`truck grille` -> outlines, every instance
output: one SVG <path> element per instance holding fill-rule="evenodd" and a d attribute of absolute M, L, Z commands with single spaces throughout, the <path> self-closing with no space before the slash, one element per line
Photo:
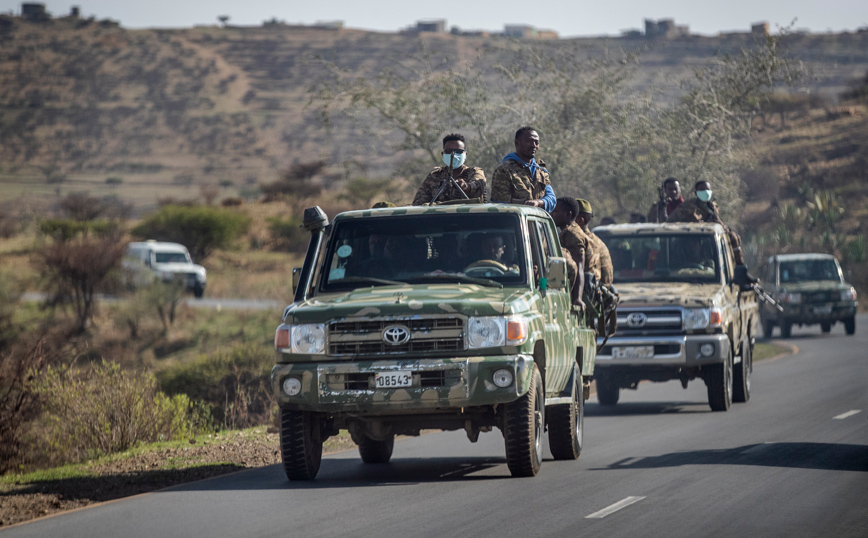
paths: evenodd
<path fill-rule="evenodd" d="M 835 290 L 833 291 L 827 291 L 809 292 L 803 293 L 803 303 L 808 304 L 820 304 L 830 302 L 837 302 L 840 298 L 842 292 Z"/>
<path fill-rule="evenodd" d="M 617 331 L 619 335 L 649 335 L 679 333 L 683 330 L 682 317 L 682 311 L 677 308 L 641 309 L 618 308 L 617 313 Z"/>
<path fill-rule="evenodd" d="M 431 353 L 460 351 L 464 349 L 464 319 L 456 317 L 436 317 L 430 318 L 363 320 L 344 320 L 331 322 L 328 326 L 328 343 L 329 355 L 335 356 L 350 355 L 348 356 L 411 353 Z M 393 326 L 405 326 L 410 334 L 409 340 L 401 344 L 395 345 L 386 342 L 383 336 L 384 329 Z"/>
<path fill-rule="evenodd" d="M 376 373 L 370 372 L 358 372 L 356 373 L 334 374 L 327 374 L 325 381 L 329 390 L 333 392 L 375 390 Z M 461 382 L 461 370 L 457 368 L 442 370 L 422 370 L 413 372 L 413 388 L 435 388 L 452 386 Z"/>

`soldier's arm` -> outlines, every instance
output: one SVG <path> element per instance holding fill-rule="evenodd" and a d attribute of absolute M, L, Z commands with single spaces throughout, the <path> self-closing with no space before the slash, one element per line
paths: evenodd
<path fill-rule="evenodd" d="M 472 167 L 468 176 L 466 182 L 469 188 L 466 192 L 469 198 L 484 198 L 486 187 L 486 179 L 482 168 L 476 167 Z"/>
<path fill-rule="evenodd" d="M 660 222 L 666 222 L 665 215 L 660 216 L 660 202 L 655 202 L 648 211 L 647 218 L 648 223 L 657 223 L 659 217 L 662 217 Z"/>
<path fill-rule="evenodd" d="M 608 249 L 605 245 L 601 245 L 601 280 L 604 285 L 609 286 L 613 283 L 613 277 L 614 273 L 613 264 Z"/>
<path fill-rule="evenodd" d="M 425 204 L 430 202 L 440 183 L 439 179 L 431 171 L 419 187 L 413 200 L 412 205 L 416 206 Z"/>

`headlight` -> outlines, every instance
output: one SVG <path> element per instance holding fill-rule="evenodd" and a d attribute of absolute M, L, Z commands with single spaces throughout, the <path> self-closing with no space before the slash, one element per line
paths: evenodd
<path fill-rule="evenodd" d="M 852 287 L 848 290 L 841 292 L 841 301 L 855 301 L 857 298 L 857 294 L 856 289 Z"/>
<path fill-rule="evenodd" d="M 528 336 L 528 325 L 526 319 L 519 317 L 470 317 L 467 324 L 467 343 L 469 348 L 473 349 L 478 348 L 497 347 L 507 345 L 519 345 L 525 342 Z"/>
<path fill-rule="evenodd" d="M 802 299 L 800 293 L 792 293 L 782 292 L 780 298 L 782 302 L 793 304 L 797 304 L 801 303 Z"/>
<path fill-rule="evenodd" d="M 325 346 L 325 329 L 324 324 L 302 324 L 292 326 L 290 339 L 291 343 L 292 352 L 302 354 L 323 354 Z"/>
<path fill-rule="evenodd" d="M 709 328 L 720 327 L 723 321 L 722 310 L 717 308 L 710 309 L 685 309 L 683 323 L 685 330 L 696 330 Z"/>

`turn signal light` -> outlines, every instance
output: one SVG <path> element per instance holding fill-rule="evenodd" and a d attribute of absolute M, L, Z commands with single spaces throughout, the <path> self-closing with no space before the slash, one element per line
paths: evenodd
<path fill-rule="evenodd" d="M 709 326 L 720 326 L 722 323 L 722 312 L 713 308 L 710 312 L 709 321 Z"/>
<path fill-rule="evenodd" d="M 274 339 L 274 344 L 276 349 L 284 349 L 290 347 L 290 328 L 287 324 L 282 324 L 277 328 Z"/>
<path fill-rule="evenodd" d="M 509 321 L 507 328 L 507 339 L 512 342 L 513 341 L 524 341 L 527 337 L 527 324 L 517 321 Z"/>

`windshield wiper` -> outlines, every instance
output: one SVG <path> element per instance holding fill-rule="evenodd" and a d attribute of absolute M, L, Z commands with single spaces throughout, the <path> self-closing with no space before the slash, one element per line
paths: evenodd
<path fill-rule="evenodd" d="M 440 274 L 436 275 L 425 275 L 408 279 L 408 282 L 415 283 L 423 283 L 427 281 L 433 282 L 444 281 L 453 281 L 473 283 L 488 287 L 492 287 L 503 288 L 503 284 L 490 279 L 473 277 L 469 277 L 464 275 L 452 274 Z"/>
<path fill-rule="evenodd" d="M 407 282 L 382 279 L 370 277 L 348 277 L 336 280 L 329 283 L 330 286 L 339 286 L 345 283 L 368 283 L 376 285 L 407 285 Z"/>

